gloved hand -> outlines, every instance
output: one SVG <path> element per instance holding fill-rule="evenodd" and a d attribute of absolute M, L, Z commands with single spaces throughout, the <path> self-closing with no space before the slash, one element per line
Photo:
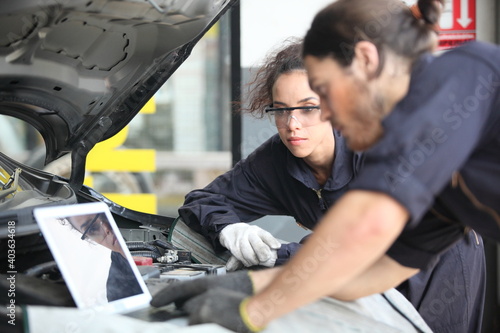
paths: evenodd
<path fill-rule="evenodd" d="M 238 271 L 240 272 L 230 273 L 225 275 L 211 276 L 183 281 L 176 281 L 164 288 L 154 295 L 151 301 L 151 305 L 155 307 L 160 307 L 174 302 L 178 307 L 182 307 L 185 301 L 204 293 L 210 289 L 217 287 L 221 287 L 230 290 L 236 291 L 248 296 L 254 293 L 253 283 L 248 271 Z"/>
<path fill-rule="evenodd" d="M 276 250 L 281 247 L 281 243 L 268 232 L 257 226 L 251 225 L 244 223 L 235 223 L 227 226 L 220 232 L 219 237 L 220 243 L 229 250 L 235 259 L 230 260 L 226 266 L 227 271 L 233 271 L 238 265 L 236 259 L 246 267 L 258 265 L 269 267 L 273 267 L 277 257 Z"/>
<path fill-rule="evenodd" d="M 259 327 L 252 323 L 246 311 L 245 304 L 245 300 L 248 296 L 243 293 L 218 287 L 206 292 L 189 300 L 184 304 L 183 308 L 189 315 L 189 325 L 208 323 L 216 323 L 233 331 L 237 332 L 248 333 L 257 332 L 263 329 L 263 327 Z"/>

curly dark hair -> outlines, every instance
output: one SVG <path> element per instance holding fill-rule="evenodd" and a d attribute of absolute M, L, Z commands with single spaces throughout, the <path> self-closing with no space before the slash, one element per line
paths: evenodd
<path fill-rule="evenodd" d="M 248 84 L 249 88 L 249 106 L 240 110 L 249 113 L 258 118 L 262 118 L 265 114 L 264 109 L 272 103 L 272 88 L 278 77 L 282 74 L 294 71 L 305 71 L 302 55 L 302 39 L 294 38 L 290 38 L 284 41 L 284 46 L 278 49 L 273 51 L 267 55 L 262 66 L 258 70 L 255 75 L 253 80 Z"/>

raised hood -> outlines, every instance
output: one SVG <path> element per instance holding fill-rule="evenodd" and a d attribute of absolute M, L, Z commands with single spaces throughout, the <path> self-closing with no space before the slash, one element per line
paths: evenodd
<path fill-rule="evenodd" d="M 203 35 L 236 0 L 83 0 L 17 0 L 0 2 L 0 114 L 10 115 L 28 122 L 38 130 L 45 140 L 47 163 L 68 152 L 72 152 L 73 165 L 82 165 L 88 152 L 96 143 L 112 136 L 122 129 L 189 55 L 194 45 Z M 83 173 L 82 169 L 71 176 L 73 182 L 82 182 Z"/>

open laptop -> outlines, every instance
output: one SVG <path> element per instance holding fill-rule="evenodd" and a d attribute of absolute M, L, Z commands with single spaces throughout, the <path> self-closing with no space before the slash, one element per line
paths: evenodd
<path fill-rule="evenodd" d="M 130 253 L 111 213 L 107 205 L 101 202 L 38 208 L 34 210 L 34 216 L 39 226 L 51 252 L 60 270 L 77 307 L 81 309 L 94 309 L 101 312 L 124 314 L 141 319 L 151 321 L 164 320 L 177 317 L 182 314 L 172 309 L 168 311 L 156 309 L 149 306 L 151 295 Z"/>

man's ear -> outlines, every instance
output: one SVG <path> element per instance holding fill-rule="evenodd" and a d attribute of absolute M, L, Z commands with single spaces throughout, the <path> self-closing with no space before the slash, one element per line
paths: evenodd
<path fill-rule="evenodd" d="M 377 76 L 377 71 L 380 63 L 380 59 L 378 51 L 375 45 L 368 41 L 360 41 L 355 45 L 354 56 L 354 60 L 357 70 L 361 71 L 365 75 L 367 79 L 371 79 Z"/>

